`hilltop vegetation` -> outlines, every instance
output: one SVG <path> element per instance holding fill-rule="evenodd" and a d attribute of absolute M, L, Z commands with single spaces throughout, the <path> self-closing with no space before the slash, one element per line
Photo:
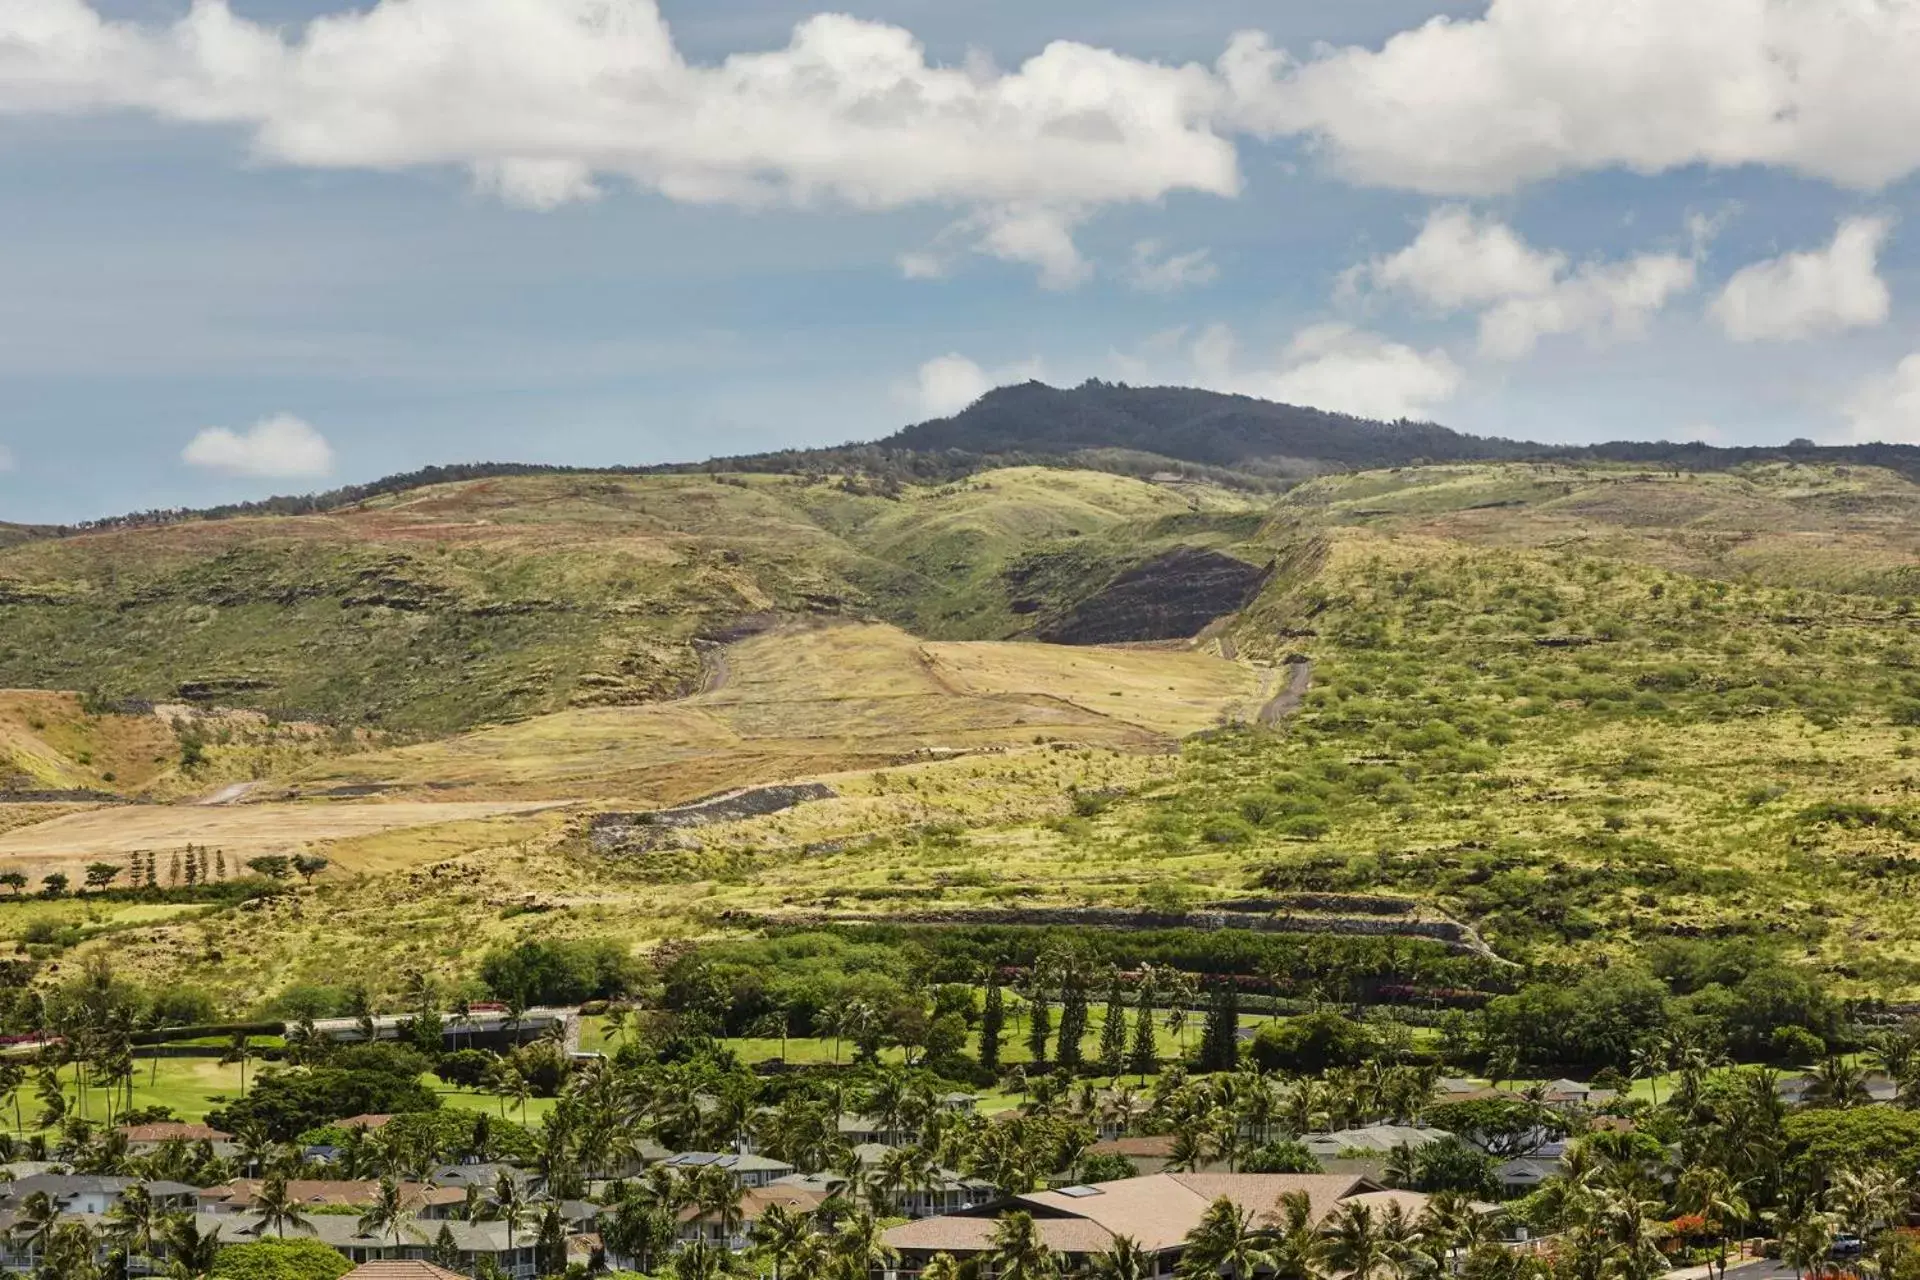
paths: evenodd
<path fill-rule="evenodd" d="M 242 853 L 306 850 L 332 859 L 315 885 L 248 910 L 149 922 L 114 934 L 116 953 L 141 976 L 190 980 L 245 1009 L 290 983 L 389 985 L 411 967 L 457 978 L 483 949 L 524 936 L 612 938 L 637 949 L 763 927 L 1097 909 L 1172 916 L 1236 899 L 1276 903 L 1302 937 L 1393 939 L 1369 989 L 1435 987 L 1430 956 L 1484 951 L 1544 974 L 1603 955 L 1628 963 L 1662 938 L 1747 938 L 1809 966 L 1846 994 L 1897 997 L 1920 991 L 1920 929 L 1901 906 L 1918 869 L 1920 673 L 1913 607 L 1920 488 L 1887 469 L 1774 461 L 1722 470 L 1501 459 L 1323 475 L 1275 492 L 1181 478 L 1024 466 L 915 486 L 877 475 L 530 475 L 474 479 L 374 497 L 330 512 L 103 531 L 0 551 L 0 682 L 91 690 L 30 731 L 22 711 L 0 717 L 0 746 L 37 784 L 172 798 L 246 781 L 235 810 L 0 809 L 12 858 L 77 868 L 198 824 Z M 824 780 L 795 803 L 646 828 L 632 813 L 755 784 Z M 193 769 L 167 716 L 112 702 L 185 697 L 198 707 L 253 706 L 277 715 L 202 733 Z M 1137 642 L 1114 650 L 1031 643 L 1043 638 Z"/>

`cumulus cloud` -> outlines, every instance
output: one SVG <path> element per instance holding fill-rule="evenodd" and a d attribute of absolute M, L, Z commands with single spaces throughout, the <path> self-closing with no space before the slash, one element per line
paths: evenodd
<path fill-rule="evenodd" d="M 1145 293 L 1170 294 L 1211 283 L 1218 277 L 1218 270 L 1206 248 L 1177 254 L 1164 252 L 1159 242 L 1149 239 L 1135 243 L 1125 276 L 1130 287 Z"/>
<path fill-rule="evenodd" d="M 1342 277 L 1338 292 L 1347 298 L 1379 293 L 1398 294 L 1441 313 L 1479 312 L 1479 351 L 1492 359 L 1513 360 L 1529 354 L 1545 336 L 1577 334 L 1599 342 L 1642 334 L 1651 317 L 1695 286 L 1698 266 L 1692 256 L 1647 254 L 1616 262 L 1590 262 L 1574 265 L 1562 252 L 1537 250 L 1508 226 L 1455 205 L 1434 210 L 1413 242 L 1401 250 L 1352 269 Z M 1705 228 L 1695 226 L 1696 245 Z"/>
<path fill-rule="evenodd" d="M 1841 221 L 1833 241 L 1823 250 L 1795 252 L 1747 266 L 1733 276 L 1713 304 L 1712 314 L 1729 337 L 1741 342 L 1796 340 L 1846 329 L 1879 325 L 1889 317 L 1890 290 L 1878 274 L 1878 255 L 1892 227 L 1888 218 L 1857 217 Z"/>
<path fill-rule="evenodd" d="M 1438 16 L 1373 48 L 1330 48 L 1298 61 L 1255 32 L 1238 35 L 1219 64 L 1232 121 L 1268 136 L 1306 135 L 1338 171 L 1359 182 L 1447 194 L 1488 194 L 1560 174 L 1615 167 L 1650 173 L 1694 164 L 1775 166 L 1860 189 L 1883 186 L 1920 168 L 1920 13 L 1918 0 L 1494 0 L 1481 17 L 1465 21 Z"/>
<path fill-rule="evenodd" d="M 1464 379 L 1460 368 L 1443 350 L 1422 351 L 1350 325 L 1329 322 L 1298 331 L 1270 367 L 1240 368 L 1234 334 L 1224 325 L 1213 325 L 1199 334 L 1190 346 L 1197 383 L 1214 389 L 1377 419 L 1423 418 L 1458 393 Z"/>
<path fill-rule="evenodd" d="M 919 204 L 955 206 L 977 249 L 1038 267 L 1049 284 L 1068 285 L 1087 274 L 1071 239 L 1077 223 L 1108 205 L 1154 201 L 1176 190 L 1235 195 L 1240 181 L 1234 145 L 1216 131 L 1219 83 L 1208 67 L 1161 65 L 1073 42 L 1054 42 L 1013 71 L 934 65 L 908 30 L 828 13 L 800 22 L 785 47 L 699 64 L 682 57 L 654 0 L 390 0 L 317 18 L 292 35 L 236 16 L 224 0 L 197 0 L 186 17 L 166 27 L 107 20 L 84 0 L 0 0 L 0 112 L 140 110 L 174 121 L 242 127 L 262 160 L 309 167 L 392 169 L 444 165 L 465 167 L 480 188 L 537 209 L 595 197 L 613 176 L 681 201 L 893 209 Z"/>
<path fill-rule="evenodd" d="M 261 421 L 242 433 L 219 427 L 203 429 L 187 444 L 181 456 L 189 465 L 230 475 L 263 478 L 297 478 L 326 476 L 333 468 L 332 446 L 312 426 L 292 415 L 282 414 Z"/>
<path fill-rule="evenodd" d="M 1920 444 L 1920 352 L 1902 359 L 1891 373 L 1870 382 L 1856 393 L 1843 408 L 1853 440 Z"/>
<path fill-rule="evenodd" d="M 1026 381 L 1041 376 L 1041 363 L 1036 360 L 989 370 L 964 355 L 951 353 L 927 361 L 920 366 L 913 381 L 897 389 L 898 398 L 918 412 L 932 418 L 951 416 L 966 408 L 995 387 Z"/>

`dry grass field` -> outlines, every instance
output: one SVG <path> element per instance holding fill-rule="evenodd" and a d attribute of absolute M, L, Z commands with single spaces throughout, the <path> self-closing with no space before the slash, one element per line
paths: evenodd
<path fill-rule="evenodd" d="M 300 777 L 301 786 L 382 785 L 410 790 L 432 786 L 434 795 L 671 804 L 748 785 L 878 768 L 957 753 L 1005 750 L 1052 742 L 1125 750 L 1166 749 L 1180 735 L 1252 713 L 1264 683 L 1261 672 L 1219 658 L 1185 651 L 1075 649 L 1014 642 L 927 643 L 881 623 L 787 626 L 730 646 L 713 659 L 711 690 L 677 702 L 643 706 L 577 709 L 418 746 L 330 761 Z"/>
<path fill-rule="evenodd" d="M 220 806 L 158 805 L 103 806 L 0 832 L 0 871 L 21 871 L 34 880 L 57 870 L 73 877 L 92 861 L 123 861 L 136 850 L 156 852 L 161 858 L 190 844 L 220 849 L 236 869 L 252 856 L 326 849 L 334 857 L 333 843 L 378 833 L 472 821 L 543 808 L 538 803 L 413 802 L 384 803 L 317 803 Z M 346 858 L 342 869 L 362 869 Z M 388 869 L 378 862 L 364 869 Z"/>

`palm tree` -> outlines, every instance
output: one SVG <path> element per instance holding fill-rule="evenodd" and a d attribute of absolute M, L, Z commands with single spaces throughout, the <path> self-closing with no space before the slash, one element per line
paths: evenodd
<path fill-rule="evenodd" d="M 996 1280 L 1053 1280 L 1060 1275 L 1059 1259 L 1040 1237 L 1032 1216 L 1025 1212 L 1013 1212 L 1000 1219 L 992 1238 L 990 1256 Z"/>
<path fill-rule="evenodd" d="M 1322 1230 L 1319 1255 L 1328 1273 L 1351 1276 L 1355 1280 L 1371 1280 L 1395 1270 L 1395 1249 L 1368 1204 L 1348 1203 L 1340 1206 Z"/>
<path fill-rule="evenodd" d="M 1864 1075 L 1859 1066 L 1840 1055 L 1832 1054 L 1823 1059 L 1815 1069 L 1812 1076 L 1812 1087 L 1807 1091 L 1806 1098 L 1808 1102 L 1844 1110 L 1871 1100 L 1864 1083 Z"/>
<path fill-rule="evenodd" d="M 253 1048 L 246 1032 L 235 1032 L 220 1059 L 222 1065 L 238 1063 L 240 1070 L 240 1091 L 242 1099 L 246 1097 L 247 1082 L 246 1075 L 248 1062 L 253 1058 Z"/>
<path fill-rule="evenodd" d="M 499 1170 L 491 1195 L 492 1208 L 490 1215 L 493 1219 L 504 1222 L 507 1229 L 507 1249 L 510 1254 L 514 1248 L 516 1231 L 523 1224 L 529 1210 L 529 1200 L 524 1190 L 510 1169 Z"/>
<path fill-rule="evenodd" d="M 358 1221 L 356 1230 L 363 1236 L 377 1237 L 383 1232 L 391 1232 L 391 1242 L 398 1246 L 400 1230 L 406 1219 L 406 1212 L 397 1183 L 389 1176 L 382 1178 L 374 1198 Z"/>
<path fill-rule="evenodd" d="M 816 1233 L 810 1215 L 793 1212 L 782 1205 L 775 1204 L 768 1207 L 752 1228 L 750 1234 L 753 1244 L 766 1256 L 772 1267 L 772 1280 L 781 1280 Z"/>
<path fill-rule="evenodd" d="M 1280 1261 L 1280 1255 L 1254 1226 L 1251 1214 L 1243 1213 L 1231 1199 L 1223 1196 L 1211 1203 L 1199 1223 L 1187 1237 L 1187 1245 L 1174 1274 L 1182 1280 L 1213 1280 L 1225 1276 L 1238 1280 L 1249 1280 L 1262 1269 L 1276 1269 Z"/>
<path fill-rule="evenodd" d="M 283 1238 L 288 1225 L 300 1230 L 312 1226 L 302 1212 L 300 1202 L 289 1193 L 287 1177 L 280 1173 L 275 1173 L 266 1178 L 254 1198 L 254 1210 L 260 1217 L 255 1231 L 263 1232 L 271 1225 L 277 1237 Z"/>
<path fill-rule="evenodd" d="M 952 1255 L 945 1253 L 937 1253 L 929 1259 L 920 1274 L 919 1280 L 964 1280 L 967 1274 L 960 1264 Z"/>
<path fill-rule="evenodd" d="M 1150 1280 L 1154 1273 L 1155 1263 L 1153 1257 L 1145 1252 L 1132 1237 L 1117 1234 L 1107 1252 L 1092 1259 L 1085 1275 L 1086 1280 Z"/>
<path fill-rule="evenodd" d="M 183 1213 L 167 1218 L 162 1237 L 169 1259 L 168 1274 L 171 1280 L 199 1280 L 210 1273 L 222 1244 L 220 1228 L 216 1228 L 206 1235 L 200 1234 L 194 1215 Z"/>
<path fill-rule="evenodd" d="M 869 1213 L 862 1211 L 847 1215 L 831 1239 L 829 1249 L 834 1276 L 854 1280 L 864 1280 L 876 1271 L 885 1269 L 897 1255 L 885 1242 L 877 1220 Z"/>
<path fill-rule="evenodd" d="M 1713 1231 L 1718 1247 L 1718 1262 L 1723 1279 L 1726 1271 L 1729 1236 L 1751 1217 L 1752 1210 L 1744 1194 L 1744 1183 L 1736 1182 L 1725 1169 L 1712 1165 L 1695 1165 L 1683 1174 L 1676 1189 L 1676 1200 L 1683 1207 L 1702 1216 Z"/>
<path fill-rule="evenodd" d="M 30 1255 L 44 1254 L 51 1236 L 59 1221 L 59 1210 L 47 1192 L 34 1192 L 25 1197 L 8 1232 L 9 1239 L 16 1244 L 24 1246 Z"/>
<path fill-rule="evenodd" d="M 1828 1215 L 1809 1209 L 1786 1223 L 1780 1233 L 1780 1251 L 1782 1260 L 1794 1267 L 1797 1274 L 1811 1280 L 1820 1275 L 1825 1268 L 1834 1240 L 1834 1227 Z"/>
<path fill-rule="evenodd" d="M 105 1233 L 131 1257 L 151 1259 L 155 1250 L 155 1241 L 165 1224 L 164 1218 L 155 1205 L 146 1187 L 140 1183 L 128 1187 L 108 1212 Z"/>

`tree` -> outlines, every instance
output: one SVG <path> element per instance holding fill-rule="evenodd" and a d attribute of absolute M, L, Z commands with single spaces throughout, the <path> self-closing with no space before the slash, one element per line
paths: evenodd
<path fill-rule="evenodd" d="M 289 1193 L 287 1178 L 281 1174 L 271 1174 L 264 1180 L 254 1199 L 254 1212 L 260 1215 L 256 1230 L 263 1233 L 271 1226 L 276 1237 L 284 1239 L 287 1227 L 304 1228 L 311 1224 L 301 1211 L 301 1203 Z"/>
<path fill-rule="evenodd" d="M 1216 981 L 1213 1000 L 1208 1013 L 1199 1054 L 1198 1069 L 1207 1072 L 1232 1071 L 1239 1063 L 1239 1005 L 1237 984 L 1229 977 Z"/>
<path fill-rule="evenodd" d="M 1133 1238 L 1125 1235 L 1116 1235 L 1108 1251 L 1093 1258 L 1086 1274 L 1087 1280 L 1151 1280 L 1155 1272 L 1155 1262 L 1152 1256 L 1146 1253 Z"/>
<path fill-rule="evenodd" d="M 325 870 L 330 864 L 329 859 L 318 855 L 302 853 L 292 856 L 291 863 L 293 870 L 301 876 L 304 882 L 310 883 L 314 876 Z"/>
<path fill-rule="evenodd" d="M 174 1280 L 199 1280 L 210 1275 L 222 1249 L 221 1228 L 202 1234 L 193 1215 L 184 1213 L 168 1218 L 162 1237 L 169 1258 L 167 1274 Z"/>
<path fill-rule="evenodd" d="M 382 1178 L 373 1199 L 358 1219 L 357 1230 L 361 1235 L 378 1237 L 382 1232 L 390 1232 L 392 1243 L 398 1245 L 400 1232 L 407 1216 L 398 1185 L 391 1175 Z"/>
<path fill-rule="evenodd" d="M 237 1031 L 231 1036 L 220 1060 L 223 1065 L 239 1064 L 240 1071 L 240 1090 L 242 1099 L 246 1098 L 247 1084 L 247 1065 L 253 1056 L 253 1049 L 250 1038 L 245 1031 Z"/>
<path fill-rule="evenodd" d="M 1230 1198 L 1222 1196 L 1211 1203 L 1197 1226 L 1188 1234 L 1186 1247 L 1174 1272 L 1180 1280 L 1218 1280 L 1222 1276 L 1240 1280 L 1250 1280 L 1261 1270 L 1278 1268 L 1279 1256 L 1255 1226 L 1252 1214 L 1242 1212 Z"/>
<path fill-rule="evenodd" d="M 165 1224 L 164 1216 L 155 1205 L 146 1187 L 138 1184 L 127 1188 L 109 1210 L 104 1232 L 131 1259 L 150 1260 L 154 1255 L 156 1241 Z"/>
<path fill-rule="evenodd" d="M 517 1230 L 523 1224 L 529 1209 L 529 1201 L 525 1191 L 512 1170 L 503 1168 L 498 1173 L 491 1195 L 490 1217 L 506 1224 L 509 1253 L 513 1248 Z"/>
<path fill-rule="evenodd" d="M 275 881 L 285 880 L 292 870 L 292 863 L 290 858 L 284 855 L 270 855 L 257 856 L 249 860 L 246 865 L 257 874 Z"/>
<path fill-rule="evenodd" d="M 989 1256 L 996 1280 L 1053 1280 L 1061 1273 L 1058 1257 L 1041 1239 L 1031 1214 L 1024 1212 L 1011 1212 L 1000 1219 L 992 1236 Z"/>
<path fill-rule="evenodd" d="M 1142 981 L 1137 995 L 1135 1019 L 1128 1061 L 1128 1068 L 1143 1079 L 1157 1070 L 1158 1062 L 1154 1009 L 1153 977 L 1149 973 Z"/>
<path fill-rule="evenodd" d="M 86 888 L 93 890 L 105 889 L 120 873 L 120 868 L 112 863 L 97 862 L 87 865 L 84 879 Z"/>
<path fill-rule="evenodd" d="M 46 875 L 42 880 L 42 892 L 45 897 L 56 898 L 64 895 L 69 886 L 69 878 L 65 873 L 56 872 Z"/>
<path fill-rule="evenodd" d="M 1393 1270 L 1394 1261 L 1391 1246 L 1370 1205 L 1350 1202 L 1339 1206 L 1323 1229 L 1319 1253 L 1321 1261 L 1329 1274 L 1349 1276 L 1353 1280 L 1369 1280 Z"/>
<path fill-rule="evenodd" d="M 982 1013 L 979 1036 L 978 1061 L 984 1069 L 997 1073 L 999 1068 L 1005 1019 L 1005 1007 L 1004 992 L 996 973 L 990 972 Z"/>
<path fill-rule="evenodd" d="M 1100 1041 L 1100 1055 L 1101 1073 L 1109 1077 L 1117 1077 L 1125 1070 L 1128 1044 L 1125 995 L 1120 976 L 1116 969 L 1110 976 Z"/>
<path fill-rule="evenodd" d="M 1043 991 L 1036 990 L 1030 1002 L 1027 1046 L 1036 1067 L 1047 1062 L 1048 1045 L 1052 1032 L 1051 1007 Z"/>
<path fill-rule="evenodd" d="M 28 877 L 23 873 L 16 871 L 0 873 L 0 885 L 4 885 L 11 893 L 16 896 L 23 892 L 28 883 Z"/>

